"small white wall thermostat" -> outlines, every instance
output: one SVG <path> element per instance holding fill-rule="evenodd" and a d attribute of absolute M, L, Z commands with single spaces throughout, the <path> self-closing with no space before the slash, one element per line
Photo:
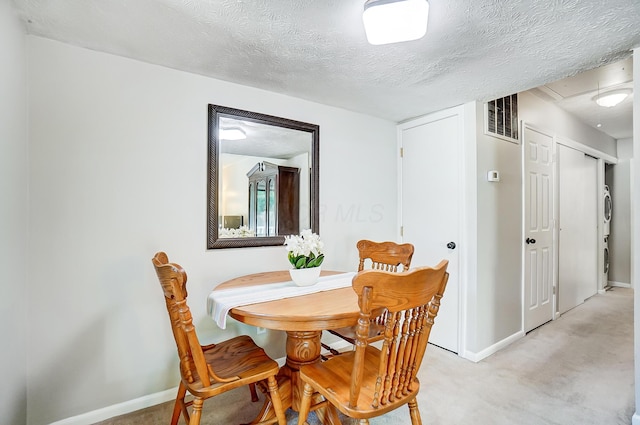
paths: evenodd
<path fill-rule="evenodd" d="M 500 181 L 500 178 L 499 171 L 495 170 L 489 170 L 487 174 L 487 180 L 490 182 L 496 182 Z"/>

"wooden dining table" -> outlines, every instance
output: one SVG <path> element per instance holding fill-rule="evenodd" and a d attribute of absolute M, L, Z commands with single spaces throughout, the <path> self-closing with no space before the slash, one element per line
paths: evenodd
<path fill-rule="evenodd" d="M 229 316 L 245 324 L 286 332 L 286 364 L 281 367 L 278 380 L 283 406 L 298 411 L 304 385 L 299 376 L 300 366 L 320 361 L 322 331 L 355 325 L 358 319 L 359 311 L 357 296 L 351 287 L 336 289 L 272 301 L 261 302 L 232 308 L 229 312 Z M 274 283 L 290 280 L 288 270 L 259 273 L 238 277 L 220 284 L 213 291 Z M 321 423 L 335 425 L 341 424 L 337 412 L 330 404 L 315 411 Z M 267 399 L 254 423 L 276 417 L 271 402 Z M 343 273 L 335 271 L 322 271 L 322 276 Z"/>

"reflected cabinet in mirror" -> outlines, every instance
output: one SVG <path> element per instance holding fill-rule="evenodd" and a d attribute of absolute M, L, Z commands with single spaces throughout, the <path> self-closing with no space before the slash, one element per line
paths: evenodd
<path fill-rule="evenodd" d="M 319 178 L 319 126 L 283 118 L 216 105 L 209 105 L 208 160 L 208 210 L 207 249 L 279 245 L 284 244 L 284 236 L 296 234 L 305 229 L 311 229 L 318 234 L 319 205 L 318 200 Z"/>

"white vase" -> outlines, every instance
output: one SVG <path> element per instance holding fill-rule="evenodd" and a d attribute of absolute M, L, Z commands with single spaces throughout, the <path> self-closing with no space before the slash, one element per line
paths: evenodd
<path fill-rule="evenodd" d="M 291 278 L 296 285 L 301 286 L 309 286 L 315 284 L 320 276 L 321 268 L 319 265 L 318 267 L 297 269 L 290 269 L 289 271 Z"/>

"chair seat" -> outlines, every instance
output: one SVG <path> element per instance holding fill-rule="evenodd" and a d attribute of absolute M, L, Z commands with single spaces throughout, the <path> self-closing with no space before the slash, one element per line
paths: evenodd
<path fill-rule="evenodd" d="M 262 348 L 256 345 L 250 336 L 242 335 L 217 344 L 211 349 L 205 351 L 205 357 L 207 361 L 213 368 L 220 377 L 225 378 L 236 376 L 243 377 L 249 375 L 255 376 L 255 373 L 260 373 L 260 370 L 267 371 L 274 369 L 278 369 L 278 364 L 267 355 Z"/>
<path fill-rule="evenodd" d="M 279 425 L 286 425 L 286 419 L 282 402 L 279 392 L 277 376 L 280 367 L 248 336 L 240 336 L 214 344 L 201 346 L 193 322 L 193 317 L 187 303 L 187 274 L 179 264 L 169 262 L 167 254 L 159 250 L 152 259 L 163 293 L 178 353 L 180 364 L 181 381 L 179 385 L 170 424 L 177 425 L 181 414 L 188 425 L 200 425 L 204 400 L 245 385 L 249 386 L 254 402 L 258 399 L 255 389 L 256 384 L 263 385 L 269 394 L 269 401 L 273 407 L 275 417 L 252 422 L 256 425 L 270 425 L 277 421 Z M 188 391 L 194 397 L 188 402 L 185 398 Z"/>
<path fill-rule="evenodd" d="M 374 394 L 380 356 L 380 350 L 371 346 L 366 346 L 364 361 L 364 377 L 361 383 L 358 405 L 354 407 L 349 407 L 350 390 L 352 378 L 351 374 L 355 355 L 354 351 L 335 356 L 326 361 L 304 366 L 300 369 L 300 376 L 302 380 L 312 385 L 314 389 L 324 396 L 327 400 L 344 414 L 353 418 L 368 418 L 377 416 L 387 413 L 417 396 L 419 389 L 419 380 L 414 380 L 407 394 L 397 397 L 394 401 L 376 408 L 372 407 L 370 401 L 374 398 Z"/>
<path fill-rule="evenodd" d="M 350 327 L 345 327 L 332 330 L 329 330 L 330 333 L 340 337 L 351 344 L 355 344 L 356 336 L 356 329 L 355 325 Z M 369 342 L 375 342 L 383 339 L 384 335 L 384 326 L 374 322 L 371 322 L 369 329 L 368 338 Z"/>
<path fill-rule="evenodd" d="M 191 382 L 183 378 L 184 383 L 191 392 L 209 396 L 218 392 L 217 388 L 223 385 L 226 392 L 230 387 L 239 387 L 245 385 L 250 381 L 254 382 L 258 379 L 265 379 L 279 370 L 279 365 L 265 353 L 263 349 L 255 344 L 251 337 L 243 335 L 216 344 L 203 347 L 204 356 L 206 361 L 221 379 L 226 379 L 238 377 L 236 381 L 225 383 L 214 383 L 209 387 L 204 388 L 198 378 Z M 198 376 L 194 368 L 191 376 Z"/>

